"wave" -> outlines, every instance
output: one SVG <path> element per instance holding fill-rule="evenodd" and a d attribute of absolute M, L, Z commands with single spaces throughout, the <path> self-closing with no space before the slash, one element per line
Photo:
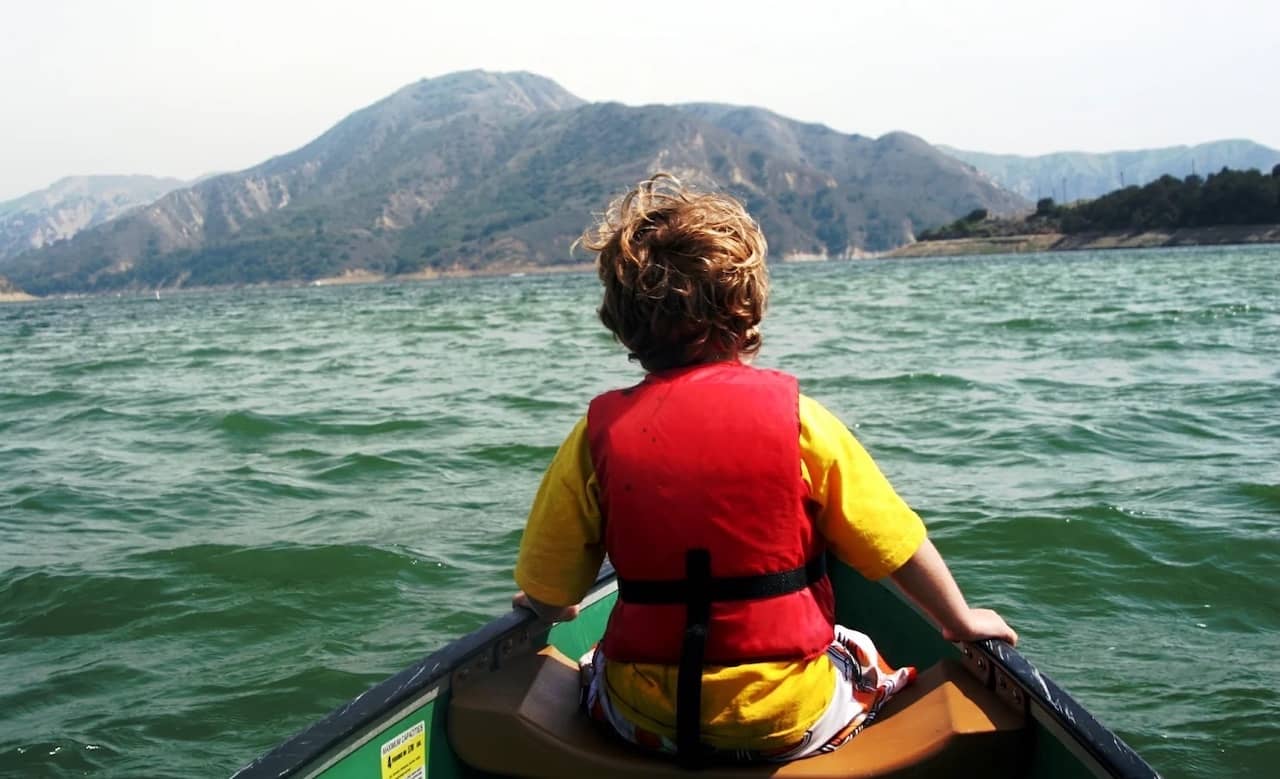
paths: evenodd
<path fill-rule="evenodd" d="M 322 416 L 292 414 L 274 415 L 251 411 L 236 411 L 214 418 L 213 423 L 217 430 L 237 437 L 250 438 L 264 438 L 287 433 L 296 433 L 323 436 L 339 436 L 368 437 L 406 432 L 428 431 L 448 427 L 463 420 L 447 415 L 424 419 L 404 418 L 383 420 L 374 422 L 339 422 L 325 421 Z"/>
<path fill-rule="evenodd" d="M 1235 484 L 1233 488 L 1235 492 L 1246 499 L 1249 504 L 1268 512 L 1280 514 L 1280 483 L 1267 483 L 1245 482 Z"/>
<path fill-rule="evenodd" d="M 438 333 L 457 333 L 472 332 L 487 329 L 481 325 L 469 322 L 451 321 L 453 322 L 435 321 L 433 322 L 423 322 L 407 325 L 402 329 L 413 332 Z"/>
<path fill-rule="evenodd" d="M 575 401 L 561 400 L 551 400 L 544 397 L 537 397 L 507 393 L 503 393 L 489 396 L 489 400 L 502 407 L 518 411 L 557 411 L 578 408 L 581 404 Z"/>
<path fill-rule="evenodd" d="M 80 572 L 66 573 L 18 568 L 0 576 L 0 622 L 8 635 L 31 638 L 75 636 L 90 633 L 112 633 L 137 620 L 144 618 L 170 591 L 171 583 L 162 577 Z"/>
<path fill-rule="evenodd" d="M 134 418 L 135 415 L 119 411 L 112 410 L 101 406 L 93 406 L 72 411 L 54 421 L 59 424 L 79 422 L 114 422 Z"/>
<path fill-rule="evenodd" d="M 241 354 L 239 350 L 215 346 L 203 346 L 185 350 L 178 353 L 179 357 L 192 359 L 205 358 L 235 357 Z"/>
<path fill-rule="evenodd" d="M 309 462 L 330 457 L 330 454 L 319 450 L 307 447 L 301 447 L 276 453 L 275 457 L 291 460 L 296 460 Z"/>
<path fill-rule="evenodd" d="M 321 544 L 309 545 L 281 542 L 257 546 L 222 544 L 198 544 L 137 553 L 130 556 L 131 563 L 161 566 L 183 576 L 200 576 L 223 581 L 238 588 L 256 589 L 266 585 L 285 585 L 298 589 L 298 594 L 307 597 L 324 597 L 362 582 L 365 587 L 387 589 L 400 576 L 437 579 L 442 568 L 435 560 L 424 560 L 401 547 L 391 548 L 357 544 Z"/>
<path fill-rule="evenodd" d="M 247 493 L 273 502 L 286 500 L 309 501 L 321 501 L 334 497 L 333 493 L 323 488 L 303 483 L 291 476 L 278 474 L 264 474 L 250 466 L 242 466 L 225 471 L 229 478 L 215 489 L 208 499 L 218 498 L 243 500 L 243 494 Z"/>
<path fill-rule="evenodd" d="M 76 486 L 59 483 L 45 484 L 36 482 L 14 485 L 7 493 L 18 499 L 3 508 L 34 512 L 43 515 L 43 522 L 52 524 L 60 528 L 75 525 L 77 512 L 89 512 L 100 515 L 105 512 L 100 507 L 105 497 L 103 493 L 85 486 Z M 39 450 L 30 449 L 34 455 Z"/>
<path fill-rule="evenodd" d="M 1175 307 L 1137 311 L 1129 309 L 1098 319 L 1091 328 L 1099 332 L 1143 333 L 1158 329 L 1181 328 L 1209 324 L 1216 324 L 1225 320 L 1242 319 L 1260 320 L 1268 314 L 1266 310 L 1249 303 L 1217 303 L 1195 308 L 1183 308 Z"/>
<path fill-rule="evenodd" d="M 1034 317 L 1016 317 L 1007 320 L 992 322 L 992 327 L 1018 332 L 1045 333 L 1059 332 L 1062 325 L 1059 321 Z"/>
<path fill-rule="evenodd" d="M 536 446 L 521 444 L 477 446 L 464 449 L 461 453 L 464 457 L 487 464 L 504 466 L 545 467 L 551 460 L 557 450 L 557 446 Z"/>
<path fill-rule="evenodd" d="M 880 388 L 894 390 L 921 391 L 944 389 L 971 389 L 978 386 L 977 382 L 956 375 L 934 372 L 911 372 L 882 376 L 866 377 L 854 375 L 810 378 L 801 377 L 801 390 L 807 393 L 826 392 L 862 388 Z"/>
<path fill-rule="evenodd" d="M 125 371 L 130 369 L 151 367 L 151 361 L 144 357 L 122 357 L 88 360 L 54 366 L 51 370 L 52 375 L 67 377 L 73 377 L 98 374 L 114 371 Z"/>
<path fill-rule="evenodd" d="M 323 482 L 346 482 L 367 479 L 373 476 L 408 469 L 413 465 L 387 456 L 353 453 L 342 458 L 339 464 L 315 474 L 314 478 Z"/>
<path fill-rule="evenodd" d="M 68 403 L 78 402 L 87 398 L 86 394 L 78 391 L 63 389 L 55 389 L 32 392 L 11 392 L 0 391 L 0 411 L 27 412 L 31 410 Z"/>
<path fill-rule="evenodd" d="M 96 738 L 91 741 L 65 737 L 52 741 L 41 738 L 14 741 L 0 737 L 0 769 L 14 768 L 14 776 L 89 776 L 106 775 L 109 769 L 117 768 L 117 759 L 123 754 Z"/>

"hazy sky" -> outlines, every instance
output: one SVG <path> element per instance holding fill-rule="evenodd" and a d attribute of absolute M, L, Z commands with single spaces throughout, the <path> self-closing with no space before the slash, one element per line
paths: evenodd
<path fill-rule="evenodd" d="M 244 168 L 304 144 L 347 115 L 412 81 L 463 69 L 528 70 L 550 77 L 581 98 L 634 104 L 715 101 L 762 106 L 795 118 L 872 136 L 900 128 L 937 142 L 976 150 L 1032 154 L 1069 149 L 1095 151 L 1172 145 L 1243 136 L 1280 149 L 1280 1 L 1220 0 L 1214 3 L 1146 0 L 1005 1 L 978 0 L 803 2 L 489 2 L 241 0 L 0 0 L 0 201 L 43 187 L 65 174 L 142 173 L 183 177 Z"/>

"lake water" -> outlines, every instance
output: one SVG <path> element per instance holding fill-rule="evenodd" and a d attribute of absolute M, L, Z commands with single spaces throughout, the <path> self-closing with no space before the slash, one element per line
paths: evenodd
<path fill-rule="evenodd" d="M 589 274 L 436 281 L 412 285 L 248 290 L 0 305 L 0 776 L 220 777 L 377 681 L 508 608 L 512 567 L 525 512 L 544 467 L 593 394 L 640 377 L 594 317 L 599 287 Z M 927 524 L 972 602 L 1000 609 L 1023 637 L 1022 650 L 1169 777 L 1273 776 L 1280 757 L 1280 246 L 838 263 L 777 267 L 760 363 L 797 373 L 803 390 L 844 418 Z"/>

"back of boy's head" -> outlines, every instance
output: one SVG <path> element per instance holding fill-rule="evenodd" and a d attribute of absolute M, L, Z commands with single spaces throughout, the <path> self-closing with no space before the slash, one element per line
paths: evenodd
<path fill-rule="evenodd" d="M 768 279 L 765 261 L 767 246 L 760 228 L 736 199 L 723 194 L 694 192 L 669 175 L 659 174 L 614 201 L 595 227 L 582 236 L 581 244 L 598 253 L 597 269 L 605 290 L 599 314 L 602 322 L 649 372 L 697 363 L 755 355 L 761 344 L 760 325 L 768 297 Z"/>

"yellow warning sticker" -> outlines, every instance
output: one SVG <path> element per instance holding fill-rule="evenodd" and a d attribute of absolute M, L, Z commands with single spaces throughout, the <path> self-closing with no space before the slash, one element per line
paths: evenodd
<path fill-rule="evenodd" d="M 425 721 L 420 721 L 381 746 L 381 779 L 426 779 Z"/>

